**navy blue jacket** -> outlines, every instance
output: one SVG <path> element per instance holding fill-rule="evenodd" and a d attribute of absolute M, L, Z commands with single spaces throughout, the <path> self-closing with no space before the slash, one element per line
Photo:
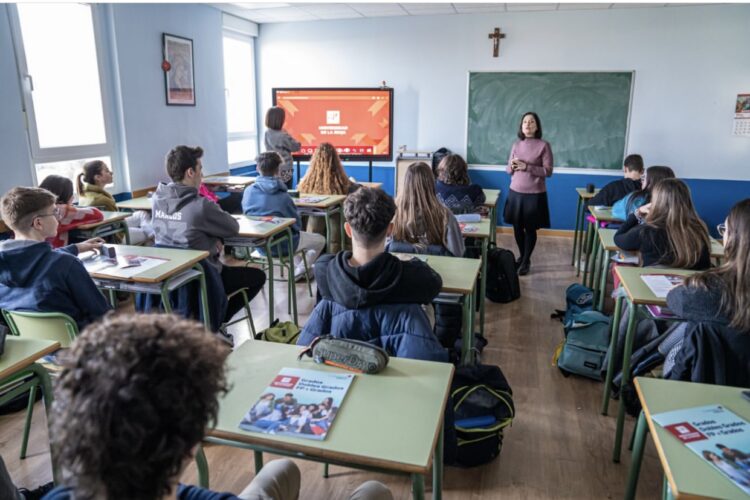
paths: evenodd
<path fill-rule="evenodd" d="M 440 291 L 442 280 L 425 262 L 417 261 L 403 262 L 389 253 L 383 253 L 364 266 L 352 267 L 348 262 L 352 254 L 345 251 L 337 254 L 324 256 L 316 262 L 314 269 L 319 291 L 322 299 L 316 306 L 298 340 L 298 345 L 308 345 L 320 335 L 329 334 L 339 338 L 348 338 L 365 341 L 383 348 L 392 356 L 435 361 L 448 361 L 448 355 L 433 333 L 428 320 L 420 304 L 430 303 Z"/>
<path fill-rule="evenodd" d="M 463 185 L 455 185 L 447 184 L 437 179 L 435 186 L 437 199 L 455 214 L 459 214 L 476 212 L 482 205 L 485 201 L 485 195 L 481 186 L 477 184 Z"/>
<path fill-rule="evenodd" d="M 297 248 L 301 226 L 301 221 L 293 201 L 287 190 L 286 184 L 277 177 L 259 176 L 253 184 L 244 191 L 242 202 L 242 210 L 245 215 L 262 216 L 271 216 L 296 219 L 296 223 L 291 226 L 293 237 L 294 248 Z M 286 255 L 286 248 L 283 244 L 281 254 Z"/>
<path fill-rule="evenodd" d="M 37 242 L 26 240 L 7 240 L 0 243 L 0 309 L 42 312 L 58 312 L 66 314 L 77 322 L 79 330 L 104 315 L 110 308 L 104 297 L 97 288 L 82 264 L 76 257 L 78 249 L 74 244 L 55 250 L 46 242 Z"/>
<path fill-rule="evenodd" d="M 237 496 L 231 493 L 222 493 L 190 485 L 179 484 L 177 490 L 177 500 L 239 500 Z M 71 487 L 58 486 L 44 496 L 42 500 L 72 500 L 73 498 Z"/>

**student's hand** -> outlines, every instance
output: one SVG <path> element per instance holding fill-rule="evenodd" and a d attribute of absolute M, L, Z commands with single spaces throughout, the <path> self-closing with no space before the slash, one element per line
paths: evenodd
<path fill-rule="evenodd" d="M 516 159 L 515 162 L 515 170 L 520 171 L 526 171 L 527 169 L 527 165 L 525 162 Z"/>
<path fill-rule="evenodd" d="M 639 207 L 636 211 L 638 216 L 642 218 L 649 214 L 650 210 L 650 203 L 649 203 Z"/>
<path fill-rule="evenodd" d="M 96 237 L 76 244 L 79 253 L 95 250 L 99 250 L 105 242 L 103 238 Z"/>

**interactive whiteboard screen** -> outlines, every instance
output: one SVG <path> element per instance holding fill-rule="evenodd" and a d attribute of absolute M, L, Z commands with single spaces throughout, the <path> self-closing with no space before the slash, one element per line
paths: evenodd
<path fill-rule="evenodd" d="M 358 160 L 391 161 L 393 155 L 392 142 L 393 88 L 343 88 L 339 89 L 325 88 L 273 88 L 273 104 L 285 110 L 285 122 L 283 128 L 301 144 L 301 151 L 292 154 L 295 160 L 309 160 L 318 145 L 324 142 L 329 142 L 336 148 L 342 160 Z"/>

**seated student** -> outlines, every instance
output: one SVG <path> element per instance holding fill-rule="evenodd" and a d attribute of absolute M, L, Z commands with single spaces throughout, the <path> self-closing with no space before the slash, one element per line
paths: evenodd
<path fill-rule="evenodd" d="M 462 156 L 455 154 L 449 154 L 442 159 L 437 168 L 438 176 L 435 186 L 437 199 L 455 214 L 472 213 L 480 211 L 485 200 L 485 196 L 481 186 L 472 183 L 468 173 L 468 167 Z"/>
<path fill-rule="evenodd" d="M 625 157 L 623 170 L 625 178 L 613 181 L 607 184 L 593 197 L 586 201 L 586 206 L 611 206 L 631 193 L 641 189 L 641 178 L 644 173 L 644 164 L 641 155 L 637 154 L 632 154 Z"/>
<path fill-rule="evenodd" d="M 298 184 L 297 188 L 300 193 L 308 193 L 326 195 L 347 195 L 361 186 L 353 182 L 347 177 L 335 148 L 329 143 L 321 143 L 313 154 L 306 174 Z M 328 253 L 336 253 L 342 249 L 340 240 L 340 229 L 342 222 L 340 213 L 332 217 L 330 241 L 331 239 L 331 248 L 326 249 Z M 307 231 L 325 235 L 326 228 L 324 217 L 308 217 Z"/>
<path fill-rule="evenodd" d="M 174 148 L 168 153 L 166 160 L 166 170 L 173 182 L 159 185 L 152 197 L 153 217 L 153 226 L 156 245 L 208 251 L 207 263 L 219 274 L 226 295 L 245 287 L 248 288 L 248 296 L 251 300 L 262 288 L 265 282 L 265 273 L 259 269 L 248 267 L 223 266 L 220 259 L 223 249 L 222 238 L 236 236 L 239 231 L 239 223 L 229 214 L 225 212 L 216 204 L 198 194 L 202 176 L 202 148 L 181 145 Z M 241 295 L 236 295 L 229 301 L 225 315 L 218 322 L 226 322 L 243 307 L 244 303 Z"/>
<path fill-rule="evenodd" d="M 296 500 L 299 496 L 301 472 L 290 459 L 274 460 L 266 464 L 239 496 L 177 483 L 185 469 L 193 460 L 196 450 L 210 425 L 216 422 L 219 406 L 219 396 L 229 389 L 225 376 L 225 361 L 229 351 L 197 323 L 170 315 L 123 315 L 108 318 L 87 328 L 61 360 L 63 367 L 57 384 L 51 418 L 51 442 L 55 464 L 62 472 L 62 483 L 45 496 L 46 500 L 99 499 L 128 499 L 155 500 L 173 498 L 180 500 L 226 500 L 253 499 Z M 376 481 L 369 481 L 356 490 L 352 498 L 375 499 L 392 498 L 387 487 Z"/>
<path fill-rule="evenodd" d="M 77 176 L 77 188 L 80 206 L 94 206 L 109 211 L 117 211 L 116 201 L 112 195 L 106 191 L 106 186 L 112 182 L 112 173 L 104 161 L 98 160 L 93 160 L 84 164 L 82 173 Z M 151 213 L 144 210 L 138 210 L 125 219 L 129 232 L 131 244 L 140 244 L 153 238 L 153 230 L 151 226 Z"/>
<path fill-rule="evenodd" d="M 671 168 L 666 166 L 650 166 L 646 171 L 641 189 L 631 192 L 623 198 L 615 202 L 612 206 L 612 215 L 618 219 L 625 220 L 629 214 L 633 213 L 636 209 L 645 204 L 649 203 L 653 187 L 661 180 L 675 178 L 675 174 Z"/>
<path fill-rule="evenodd" d="M 60 215 L 58 219 L 59 223 L 56 234 L 49 239 L 50 244 L 55 248 L 57 248 L 67 245 L 69 241 L 69 231 L 81 225 L 98 222 L 104 219 L 103 215 L 97 208 L 91 207 L 77 207 L 73 205 L 74 197 L 74 193 L 73 184 L 71 180 L 65 177 L 57 175 L 49 175 L 42 182 L 39 187 L 45 189 L 54 194 L 57 198 L 56 202 Z"/>
<path fill-rule="evenodd" d="M 750 197 L 734 205 L 726 219 L 724 232 L 725 262 L 720 267 L 688 277 L 683 284 L 670 291 L 667 296 L 667 305 L 675 315 L 687 321 L 716 324 L 722 332 L 717 334 L 715 339 L 733 353 L 734 358 L 745 360 L 746 366 L 729 375 L 740 379 L 730 385 L 750 386 Z M 718 367 L 727 361 L 727 357 L 717 360 L 711 360 L 697 351 L 698 346 L 690 343 L 682 346 L 677 356 L 675 370 L 670 369 L 670 378 L 690 380 L 692 368 L 699 364 Z"/>
<path fill-rule="evenodd" d="M 301 231 L 301 220 L 293 201 L 287 190 L 287 185 L 278 176 L 279 170 L 282 160 L 280 154 L 273 152 L 267 152 L 259 155 L 256 160 L 258 170 L 261 174 L 251 186 L 245 190 L 242 202 L 242 208 L 245 215 L 266 216 L 272 216 L 297 219 L 292 228 L 294 244 L 294 251 L 301 250 L 305 252 L 307 263 L 310 266 L 315 262 L 325 246 L 325 238 L 318 234 Z M 300 257 L 295 254 L 295 277 L 299 279 L 304 276 L 305 270 L 304 263 Z M 282 256 L 287 253 L 282 249 Z"/>
<path fill-rule="evenodd" d="M 615 244 L 620 248 L 627 251 L 640 251 L 643 266 L 659 265 L 676 268 L 705 270 L 710 267 L 710 240 L 706 226 L 696 213 L 688 186 L 679 179 L 666 179 L 657 183 L 653 188 L 650 203 L 642 206 L 628 216 L 625 222 L 617 231 L 614 237 Z"/>
<path fill-rule="evenodd" d="M 298 340 L 298 345 L 308 345 L 316 338 L 324 334 L 365 341 L 380 346 L 393 356 L 446 362 L 448 355 L 432 332 L 429 322 L 420 304 L 429 304 L 440 292 L 443 280 L 428 265 L 419 260 L 403 261 L 384 251 L 386 237 L 392 229 L 392 221 L 396 208 L 392 198 L 380 189 L 362 187 L 350 195 L 344 203 L 345 226 L 346 234 L 352 238 L 353 250 L 323 256 L 315 266 L 315 273 L 321 300 L 314 309 Z"/>
<path fill-rule="evenodd" d="M 47 240 L 57 234 L 59 212 L 55 195 L 41 188 L 16 187 L 6 193 L 1 200 L 2 220 L 12 228 L 16 239 L 0 241 L 0 309 L 43 312 L 58 312 L 66 314 L 75 321 L 80 329 L 103 315 L 111 308 L 96 286 L 81 262 L 76 257 L 78 253 L 100 248 L 102 240 L 98 238 L 53 250 Z"/>
<path fill-rule="evenodd" d="M 404 243 L 420 247 L 442 247 L 450 254 L 457 257 L 463 256 L 465 249 L 460 227 L 453 213 L 439 202 L 435 192 L 435 183 L 431 168 L 426 163 L 420 162 L 409 165 L 404 178 L 404 186 L 399 193 L 396 199 L 397 210 L 394 222 L 393 243 Z"/>

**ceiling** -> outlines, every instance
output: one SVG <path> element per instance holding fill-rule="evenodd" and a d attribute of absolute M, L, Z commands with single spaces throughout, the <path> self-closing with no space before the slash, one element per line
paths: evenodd
<path fill-rule="evenodd" d="M 673 3 L 669 4 L 661 3 L 303 3 L 297 2 L 283 3 L 257 2 L 249 3 L 212 4 L 216 7 L 228 13 L 259 23 L 281 23 L 323 20 L 405 16 L 438 15 L 451 15 L 532 11 L 583 10 L 626 8 L 693 6 L 698 4 Z"/>

